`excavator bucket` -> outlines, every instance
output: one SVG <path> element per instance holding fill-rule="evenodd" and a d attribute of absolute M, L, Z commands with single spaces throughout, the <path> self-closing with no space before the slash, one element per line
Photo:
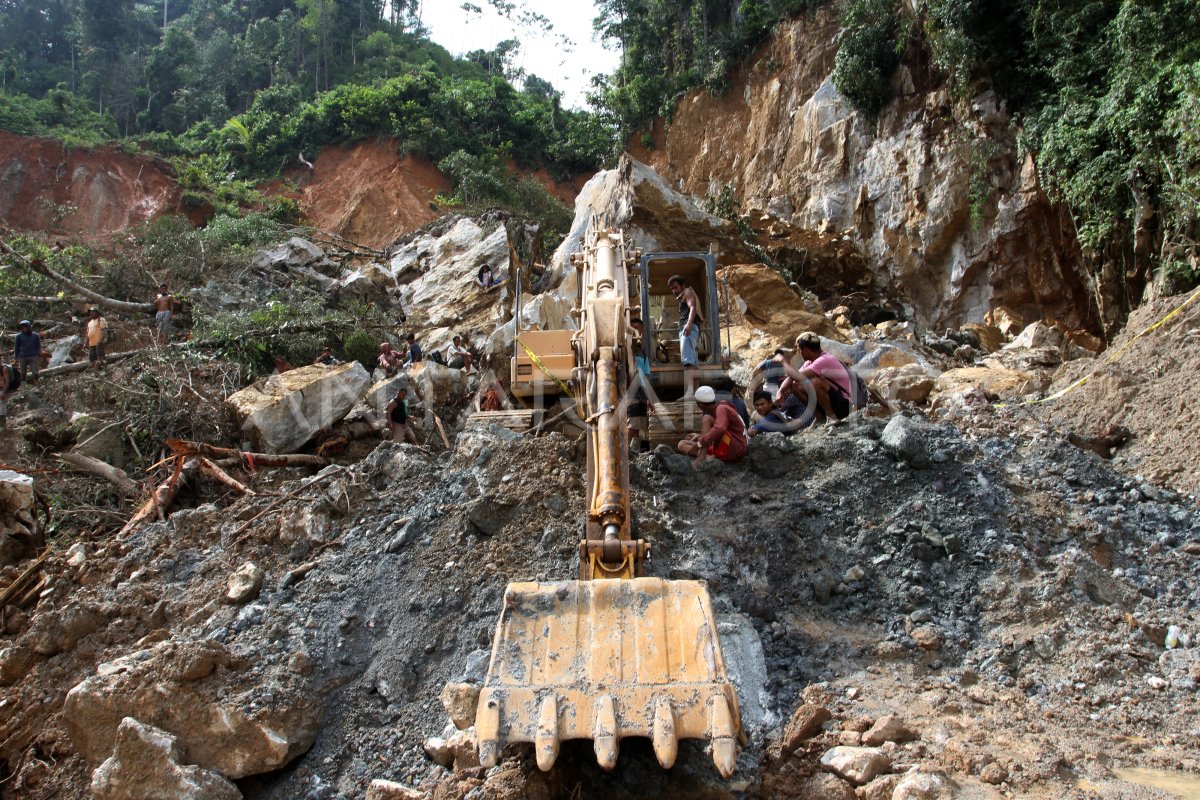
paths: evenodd
<path fill-rule="evenodd" d="M 493 647 L 487 679 L 479 694 L 475 721 L 480 760 L 485 767 L 497 764 L 503 747 L 510 742 L 533 742 L 539 767 L 547 771 L 556 761 L 561 740 L 593 739 L 599 766 L 612 770 L 617 760 L 620 738 L 648 737 L 663 768 L 673 766 L 680 738 L 710 739 L 712 756 L 720 774 L 728 778 L 734 771 L 740 734 L 740 715 L 735 691 L 727 676 L 706 584 L 702 582 L 644 578 L 509 584 Z"/>

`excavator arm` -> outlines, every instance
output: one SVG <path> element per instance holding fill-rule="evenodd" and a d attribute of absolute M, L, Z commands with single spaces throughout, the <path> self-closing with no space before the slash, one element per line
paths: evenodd
<path fill-rule="evenodd" d="M 462 728 L 474 723 L 481 764 L 495 766 L 508 742 L 532 742 L 540 769 L 551 769 L 563 740 L 592 738 L 599 765 L 608 770 L 616 765 L 620 738 L 649 737 L 662 767 L 672 767 L 682 738 L 709 739 L 715 766 L 727 778 L 734 770 L 741 731 L 737 696 L 727 676 L 707 587 L 703 581 L 674 581 L 639 575 L 650 550 L 648 542 L 632 537 L 628 450 L 624 399 L 632 369 L 628 266 L 620 233 L 595 226 L 589 231 L 583 252 L 575 260 L 581 271 L 580 329 L 574 337 L 577 410 L 587 429 L 587 511 L 584 536 L 580 544 L 580 575 L 577 581 L 512 583 L 506 590 L 485 684 L 479 689 L 474 719 L 454 720 Z"/>

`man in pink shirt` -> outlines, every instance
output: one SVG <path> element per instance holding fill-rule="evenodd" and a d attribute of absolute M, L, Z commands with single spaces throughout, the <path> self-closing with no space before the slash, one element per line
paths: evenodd
<path fill-rule="evenodd" d="M 782 366 L 787 376 L 780 387 L 780 397 L 790 392 L 809 408 L 815 403 L 827 420 L 844 419 L 852 409 L 850 398 L 852 385 L 848 369 L 834 355 L 822 351 L 820 337 L 814 332 L 806 332 L 797 337 L 796 346 L 805 361 L 799 371 L 789 363 L 783 355 L 777 354 L 773 360 Z"/>
<path fill-rule="evenodd" d="M 717 402 L 715 390 L 709 386 L 700 386 L 695 390 L 694 398 L 703 415 L 700 434 L 690 434 L 676 445 L 680 453 L 694 458 L 694 463 L 698 465 L 711 456 L 727 463 L 736 463 L 741 461 L 747 453 L 747 444 L 744 424 L 735 407 L 727 401 Z"/>

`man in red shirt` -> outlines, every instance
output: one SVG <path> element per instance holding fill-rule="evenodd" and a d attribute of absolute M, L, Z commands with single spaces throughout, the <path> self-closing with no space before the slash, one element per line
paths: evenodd
<path fill-rule="evenodd" d="M 794 394 L 800 402 L 810 409 L 815 402 L 827 420 L 844 419 L 850 412 L 851 378 L 847 369 L 837 357 L 821 350 L 820 336 L 812 332 L 806 332 L 797 337 L 796 346 L 805 362 L 799 370 L 793 367 L 782 354 L 777 354 L 773 360 L 782 366 L 787 376 L 780 387 L 780 396 L 785 397 L 789 393 Z"/>
<path fill-rule="evenodd" d="M 703 415 L 700 434 L 690 434 L 678 443 L 677 448 L 680 453 L 694 458 L 694 463 L 698 465 L 711 456 L 727 463 L 736 463 L 741 461 L 747 453 L 747 444 L 744 424 L 735 407 L 727 401 L 717 402 L 715 390 L 709 386 L 700 386 L 695 391 L 694 398 Z"/>

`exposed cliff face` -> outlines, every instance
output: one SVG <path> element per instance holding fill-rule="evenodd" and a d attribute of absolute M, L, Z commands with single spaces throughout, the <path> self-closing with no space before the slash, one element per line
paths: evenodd
<path fill-rule="evenodd" d="M 160 161 L 109 147 L 87 150 L 69 149 L 59 142 L 22 137 L 0 130 L 0 224 L 7 227 L 94 239 L 128 228 L 166 212 L 180 212 L 180 191 L 173 176 Z"/>
<path fill-rule="evenodd" d="M 878 289 L 893 288 L 905 298 L 912 316 L 931 327 L 980 321 L 993 306 L 1007 305 L 1029 318 L 1056 317 L 1071 327 L 1096 326 L 1069 215 L 1049 202 L 1040 189 L 1032 160 L 1019 158 L 1008 114 L 993 93 L 974 98 L 967 109 L 952 102 L 943 86 L 921 87 L 905 66 L 895 76 L 896 98 L 874 122 L 856 113 L 830 82 L 839 37 L 836 13 L 828 8 L 786 25 L 735 80 L 722 99 L 700 91 L 683 98 L 667 131 L 655 131 L 655 150 L 635 147 L 633 152 L 681 190 L 694 195 L 716 194 L 729 183 L 747 210 L 761 211 L 798 227 L 850 232 L 876 270 Z"/>
<path fill-rule="evenodd" d="M 380 139 L 326 147 L 314 161 L 312 171 L 293 169 L 288 174 L 294 188 L 274 183 L 266 191 L 291 196 L 299 202 L 306 221 L 318 229 L 340 235 L 358 244 L 379 248 L 439 217 L 442 213 L 432 201 L 436 194 L 448 192 L 449 183 L 429 161 L 399 154 L 392 140 Z"/>

